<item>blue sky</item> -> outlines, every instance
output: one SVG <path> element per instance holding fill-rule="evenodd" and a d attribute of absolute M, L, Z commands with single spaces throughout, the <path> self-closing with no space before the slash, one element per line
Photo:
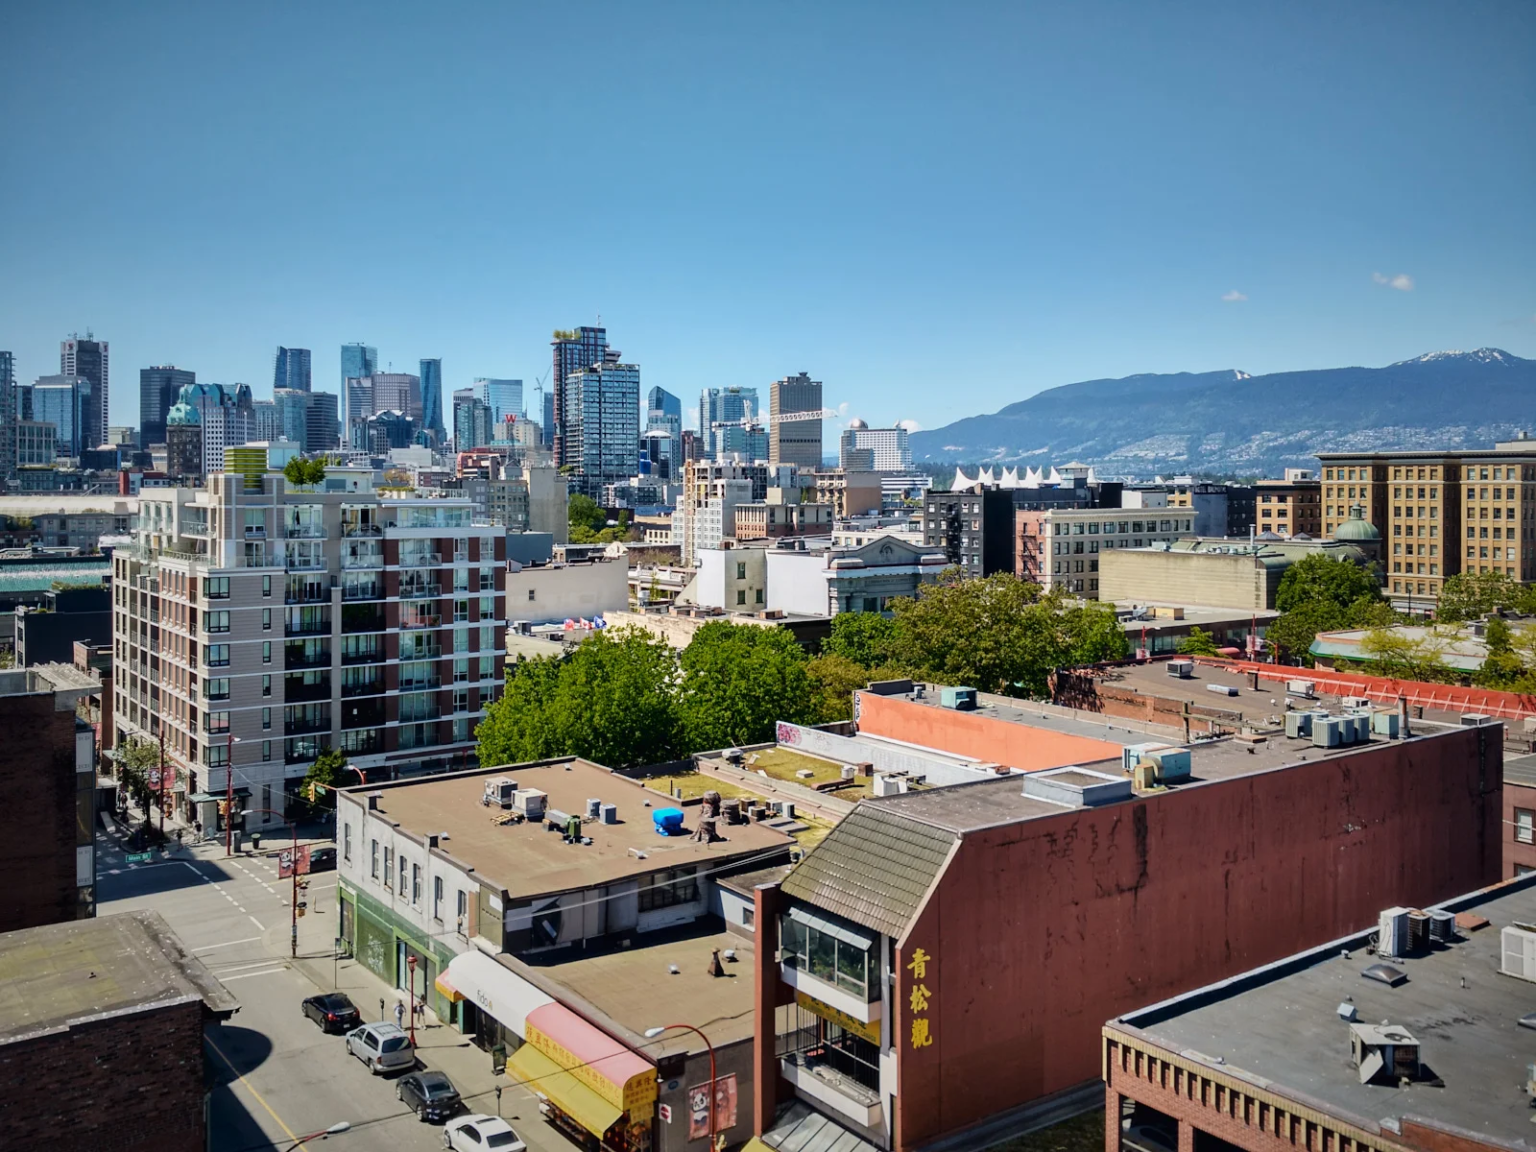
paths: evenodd
<path fill-rule="evenodd" d="M 335 387 L 341 342 L 364 339 L 399 370 L 440 355 L 447 387 L 484 375 L 536 379 L 548 368 L 550 329 L 603 319 L 616 346 L 691 407 L 703 386 L 767 383 L 803 368 L 824 381 L 826 402 L 877 424 L 908 418 L 930 428 L 1074 380 L 1147 371 L 1296 368 L 1385 363 L 1431 350 L 1492 345 L 1536 357 L 1536 6 L 1528 3 L 796 4 L 134 3 L 8 4 L 1 13 L 0 347 L 16 351 L 20 379 L 56 371 L 58 339 L 88 327 L 113 344 L 113 422 L 137 423 L 137 368 L 167 361 L 268 394 L 275 345 L 312 347 L 317 387 Z"/>

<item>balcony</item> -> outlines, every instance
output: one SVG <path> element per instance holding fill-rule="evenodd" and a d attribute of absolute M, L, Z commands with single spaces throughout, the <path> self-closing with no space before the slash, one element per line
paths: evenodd
<path fill-rule="evenodd" d="M 384 564 L 382 549 L 377 546 L 350 545 L 343 550 L 341 561 L 343 569 L 359 569 L 382 568 Z"/>
<path fill-rule="evenodd" d="M 323 539 L 327 537 L 323 525 L 289 525 L 284 528 L 284 536 L 288 539 Z"/>
<path fill-rule="evenodd" d="M 402 679 L 399 684 L 399 689 L 403 692 L 434 690 L 440 688 L 442 681 L 440 676 L 430 676 L 411 679 Z"/>
<path fill-rule="evenodd" d="M 382 676 L 375 676 L 369 679 L 358 681 L 344 681 L 341 690 L 341 697 L 347 698 L 377 694 L 384 692 L 385 688 Z"/>
<path fill-rule="evenodd" d="M 441 596 L 442 588 L 441 583 L 424 581 L 408 582 L 403 579 L 399 591 L 400 598 L 418 598 L 427 599 Z"/>
<path fill-rule="evenodd" d="M 423 709 L 407 709 L 402 707 L 399 718 L 400 724 L 415 723 L 423 723 L 439 720 L 441 713 L 435 706 Z"/>
<path fill-rule="evenodd" d="M 330 590 L 323 583 L 310 581 L 304 583 L 302 587 L 290 585 L 285 590 L 284 602 L 289 605 L 330 603 Z"/>
<path fill-rule="evenodd" d="M 342 611 L 342 631 L 347 634 L 385 631 L 386 626 L 385 615 L 381 608 L 374 605 L 344 604 Z"/>
<path fill-rule="evenodd" d="M 401 661 L 414 660 L 437 659 L 442 656 L 442 648 L 441 644 L 409 645 L 402 644 L 399 657 Z"/>
<path fill-rule="evenodd" d="M 265 540 L 266 536 L 265 526 L 256 526 L 246 525 L 243 534 L 245 540 Z"/>
<path fill-rule="evenodd" d="M 442 622 L 441 614 L 430 614 L 422 613 L 416 614 L 402 615 L 399 626 L 403 629 L 422 629 L 439 627 Z"/>
<path fill-rule="evenodd" d="M 323 555 L 319 556 L 290 555 L 285 558 L 285 568 L 290 571 L 324 571 L 327 566 L 326 561 Z"/>
<path fill-rule="evenodd" d="M 300 645 L 288 645 L 284 651 L 284 667 L 289 670 L 327 668 L 331 667 L 331 655 L 328 648 L 307 651 Z"/>
<path fill-rule="evenodd" d="M 402 553 L 399 560 L 399 567 L 436 567 L 442 565 L 442 556 L 438 553 L 413 552 L 408 554 Z"/>
<path fill-rule="evenodd" d="M 328 733 L 331 729 L 331 723 L 328 710 L 322 713 L 311 715 L 304 715 L 292 718 L 285 717 L 284 726 L 284 736 L 293 736 L 323 733 Z"/>
<path fill-rule="evenodd" d="M 284 700 L 290 703 L 309 701 L 329 700 L 331 695 L 330 677 L 327 675 L 312 683 L 306 683 L 302 677 L 285 676 L 284 687 Z"/>
<path fill-rule="evenodd" d="M 382 537 L 383 531 L 382 526 L 375 524 L 343 524 L 342 534 L 344 538 L 377 537 Z"/>
<path fill-rule="evenodd" d="M 317 635 L 329 635 L 331 631 L 331 622 L 328 616 L 315 619 L 288 619 L 285 624 L 285 635 L 291 637 Z"/>
<path fill-rule="evenodd" d="M 381 663 L 386 659 L 383 646 L 376 646 L 365 649 L 351 650 L 344 649 L 341 658 L 342 664 L 347 666 L 365 664 Z"/>
<path fill-rule="evenodd" d="M 347 729 L 379 727 L 387 722 L 382 698 L 360 701 L 345 705 L 342 710 L 341 728 Z"/>
<path fill-rule="evenodd" d="M 377 581 L 364 584 L 344 584 L 342 599 L 346 601 L 367 601 L 384 599 L 384 595 L 382 583 Z"/>
<path fill-rule="evenodd" d="M 377 730 L 362 730 L 342 731 L 339 747 L 341 751 L 350 755 L 370 754 L 383 751 L 383 734 Z"/>

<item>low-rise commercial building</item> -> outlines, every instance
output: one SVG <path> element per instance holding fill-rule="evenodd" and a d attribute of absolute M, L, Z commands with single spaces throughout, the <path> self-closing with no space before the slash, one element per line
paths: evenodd
<path fill-rule="evenodd" d="M 1152 547 L 1116 547 L 1099 553 L 1099 598 L 1119 603 L 1164 604 L 1251 610 L 1273 609 L 1283 573 L 1303 557 L 1316 554 L 1347 560 L 1363 567 L 1372 563 L 1371 542 L 1277 540 L 1254 542 L 1223 539 L 1180 539 Z"/>
<path fill-rule="evenodd" d="M 1126 743 L 1112 759 L 1085 757 L 1069 767 L 863 802 L 779 884 L 758 885 L 757 1132 L 772 1132 L 782 1105 L 809 1108 L 876 1147 L 908 1151 L 944 1138 L 961 1148 L 975 1126 L 1000 1117 L 1021 1122 L 1047 1096 L 1101 1093 L 1098 1015 L 1109 1018 L 1231 976 L 1374 923 L 1381 907 L 1430 904 L 1494 879 L 1499 872 L 1499 728 L 1485 725 L 1327 750 L 1274 733 L 1261 741 L 1227 738 L 1157 753 Z M 1041 735 L 1076 723 L 1083 739 L 1123 738 L 1102 722 L 1045 707 L 1039 720 L 988 697 L 973 711 L 946 707 L 942 692 L 923 698 L 857 696 L 860 730 L 883 709 L 925 714 L 896 731 L 924 731 L 927 746 L 989 752 L 999 762 L 1030 752 Z M 1156 768 L 1126 776 L 1130 758 Z"/>
<path fill-rule="evenodd" d="M 0 723 L 11 745 L 0 759 L 0 810 L 10 814 L 5 835 L 0 837 L 0 867 L 11 880 L 0 893 L 0 933 L 95 916 L 96 865 L 94 847 L 97 751 L 95 730 L 77 715 L 77 704 L 102 692 L 99 676 L 62 663 L 25 669 L 0 671 Z"/>
<path fill-rule="evenodd" d="M 696 577 L 684 599 L 701 606 L 731 611 L 760 611 L 810 617 L 831 617 L 843 612 L 889 612 L 895 600 L 916 597 L 919 587 L 934 582 L 947 563 L 941 553 L 888 536 L 880 536 L 859 547 L 832 548 L 827 541 L 786 540 L 773 547 L 738 547 L 700 551 Z"/>
<path fill-rule="evenodd" d="M 587 619 L 626 607 L 628 603 L 628 569 L 622 558 L 610 559 L 604 556 L 594 556 L 583 560 L 526 564 L 510 563 L 507 575 L 507 610 L 510 624 L 563 622 L 568 619 Z"/>
<path fill-rule="evenodd" d="M 1106 1149 L 1124 1147 L 1122 1126 L 1135 1129 L 1136 1145 L 1271 1152 L 1280 1148 L 1384 1149 L 1394 1152 L 1485 1152 L 1528 1146 L 1531 1128 L 1530 1043 L 1524 1038 L 1536 968 L 1536 880 L 1523 879 L 1411 911 L 1390 906 L 1348 935 L 1110 1020 L 1102 1029 L 1102 1063 L 1106 1097 Z"/>
<path fill-rule="evenodd" d="M 73 660 L 74 645 L 77 641 L 110 645 L 113 625 L 111 597 L 106 588 L 65 588 L 48 590 L 42 605 L 35 607 L 18 607 L 16 613 L 15 642 L 16 664 L 23 667 L 47 663 L 67 663 Z"/>
<path fill-rule="evenodd" d="M 1149 510 L 1090 508 L 1052 509 L 1018 509 L 1014 515 L 1016 572 L 1020 578 L 1089 599 L 1120 599 L 1101 591 L 1100 569 L 1103 558 L 1112 551 L 1143 548 L 1160 543 L 1171 543 L 1193 532 L 1194 513 L 1164 507 Z"/>
<path fill-rule="evenodd" d="M 47 1146 L 69 1152 L 94 1152 L 106 1148 L 128 1152 L 203 1152 L 208 1146 L 204 1031 L 209 1022 L 226 1020 L 238 1010 L 238 1002 L 198 958 L 190 955 L 157 912 L 141 911 L 0 933 L 0 1091 L 9 1102 L 4 1143 L 13 1147 L 24 1141 L 14 1103 L 31 1099 L 44 1108 Z"/>

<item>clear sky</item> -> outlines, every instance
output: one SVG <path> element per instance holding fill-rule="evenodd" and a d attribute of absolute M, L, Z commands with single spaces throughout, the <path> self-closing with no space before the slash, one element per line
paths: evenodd
<path fill-rule="evenodd" d="M 691 408 L 704 385 L 757 384 L 803 369 L 824 381 L 826 403 L 878 424 L 909 418 L 928 428 L 1073 380 L 1138 372 L 1240 368 L 1250 372 L 1388 362 L 1431 350 L 1492 345 L 1536 357 L 1536 3 L 1419 3 L 701 3 L 110 3 L 8 3 L 0 13 L 0 345 L 17 353 L 19 379 L 57 371 L 58 340 L 87 326 L 112 343 L 113 423 L 137 423 L 137 368 L 167 362 L 268 395 L 277 344 L 311 347 L 317 388 L 336 388 L 341 342 L 365 340 L 399 371 L 441 356 L 446 390 L 483 375 L 536 381 L 548 369 L 550 329 L 603 320 L 615 345 Z"/>

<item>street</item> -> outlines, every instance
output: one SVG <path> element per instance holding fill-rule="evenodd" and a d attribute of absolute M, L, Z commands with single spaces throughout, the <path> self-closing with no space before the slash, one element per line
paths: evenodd
<path fill-rule="evenodd" d="M 302 1139 L 345 1120 L 350 1130 L 330 1138 L 341 1152 L 442 1148 L 441 1127 L 422 1123 L 397 1100 L 393 1079 L 373 1076 L 346 1052 L 343 1037 L 324 1034 L 299 1012 L 304 997 L 336 988 L 350 995 L 367 1021 L 381 1018 L 381 998 L 391 1019 L 396 993 L 351 959 L 333 960 L 337 928 L 336 872 L 310 876 L 307 916 L 299 920 L 298 961 L 290 959 L 290 881 L 277 879 L 276 859 L 250 853 L 225 859 L 223 845 L 207 844 L 173 850 L 170 857 L 129 865 L 115 837 L 98 833 L 98 915 L 147 907 L 162 914 L 184 943 L 241 1001 L 241 1009 L 229 1023 L 208 1027 L 205 1042 L 211 1084 L 210 1141 L 216 1152 L 250 1152 L 311 1146 Z M 446 1071 L 473 1112 L 497 1112 L 495 1084 L 503 1085 L 501 1112 L 536 1152 L 570 1152 L 574 1146 L 539 1118 L 534 1097 L 525 1088 L 491 1072 L 490 1057 L 428 1012 L 417 1028 L 419 1065 Z"/>

